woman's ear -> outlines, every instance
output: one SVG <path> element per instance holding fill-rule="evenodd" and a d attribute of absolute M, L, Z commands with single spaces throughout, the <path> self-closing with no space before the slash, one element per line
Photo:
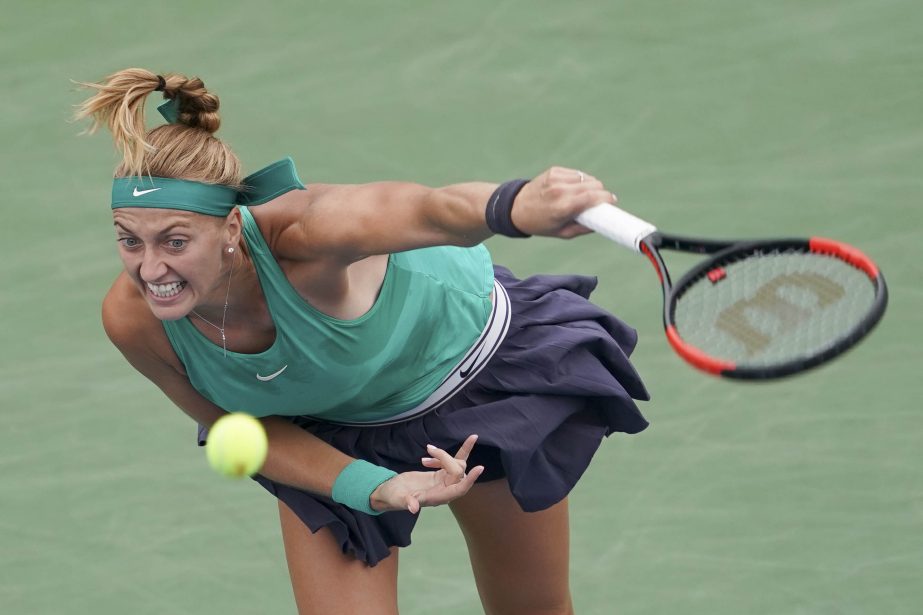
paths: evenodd
<path fill-rule="evenodd" d="M 230 247 L 235 247 L 239 244 L 242 231 L 242 218 L 239 210 L 236 206 L 228 215 L 225 222 L 225 227 L 227 234 L 227 245 Z"/>

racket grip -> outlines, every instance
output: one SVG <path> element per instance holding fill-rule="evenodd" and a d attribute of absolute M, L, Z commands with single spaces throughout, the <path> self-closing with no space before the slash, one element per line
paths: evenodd
<path fill-rule="evenodd" d="M 578 223 L 633 251 L 640 252 L 640 241 L 658 230 L 655 226 L 611 204 L 604 203 L 593 207 L 583 212 L 575 218 Z"/>

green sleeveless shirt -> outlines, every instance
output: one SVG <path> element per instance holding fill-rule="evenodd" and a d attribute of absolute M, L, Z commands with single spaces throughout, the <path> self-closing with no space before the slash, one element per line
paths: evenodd
<path fill-rule="evenodd" d="M 308 415 L 323 419 L 349 421 L 372 421 L 386 419 L 421 403 L 436 388 L 478 338 L 490 315 L 493 271 L 489 252 L 481 245 L 471 248 L 443 246 L 390 254 L 380 294 L 369 311 L 355 320 L 340 320 L 327 315 L 310 306 L 290 284 L 272 254 L 248 208 L 241 205 L 244 238 L 249 249 L 276 329 L 276 339 L 269 349 L 255 354 L 227 352 L 204 337 L 187 318 L 162 322 L 167 335 L 197 392 L 227 411 L 244 411 L 255 416 L 280 415 Z"/>

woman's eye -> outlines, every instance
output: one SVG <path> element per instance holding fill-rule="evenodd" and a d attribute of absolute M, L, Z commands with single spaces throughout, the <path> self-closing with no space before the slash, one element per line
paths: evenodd
<path fill-rule="evenodd" d="M 130 237 L 125 237 L 118 240 L 125 248 L 131 248 L 135 247 L 140 244 L 137 239 Z"/>
<path fill-rule="evenodd" d="M 177 250 L 184 248 L 186 244 L 186 240 L 178 239 L 173 239 L 168 242 L 170 248 Z"/>

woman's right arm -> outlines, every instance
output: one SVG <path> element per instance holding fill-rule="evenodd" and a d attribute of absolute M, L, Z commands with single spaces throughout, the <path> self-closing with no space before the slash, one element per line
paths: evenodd
<path fill-rule="evenodd" d="M 201 425 L 209 427 L 227 412 L 200 395 L 190 383 L 164 332 L 160 321 L 153 317 L 143 300 L 131 298 L 131 288 L 127 288 L 122 277 L 113 287 L 103 303 L 102 319 L 106 334 L 134 368 L 156 385 L 184 412 Z M 267 458 L 260 474 L 276 482 L 330 497 L 336 478 L 354 459 L 287 420 L 276 415 L 259 419 L 265 427 L 269 444 Z M 470 437 L 455 458 L 439 448 L 420 452 L 433 458 L 424 464 L 431 469 L 423 472 L 407 472 L 397 475 L 376 489 L 371 500 L 375 509 L 380 511 L 405 509 L 417 512 L 420 506 L 433 506 L 446 503 L 466 493 L 483 470 L 480 466 L 465 474 L 466 459 L 474 442 Z"/>
<path fill-rule="evenodd" d="M 110 339 L 132 366 L 162 390 L 167 397 L 189 416 L 203 426 L 209 427 L 227 412 L 200 395 L 190 383 L 172 349 L 160 323 L 150 312 L 146 305 L 126 306 L 115 291 L 115 286 L 103 303 L 103 325 Z M 353 459 L 288 421 L 278 417 L 266 417 L 261 420 L 266 430 L 269 442 L 268 455 L 261 474 L 272 480 L 317 493 L 329 495 L 336 477 Z"/>

